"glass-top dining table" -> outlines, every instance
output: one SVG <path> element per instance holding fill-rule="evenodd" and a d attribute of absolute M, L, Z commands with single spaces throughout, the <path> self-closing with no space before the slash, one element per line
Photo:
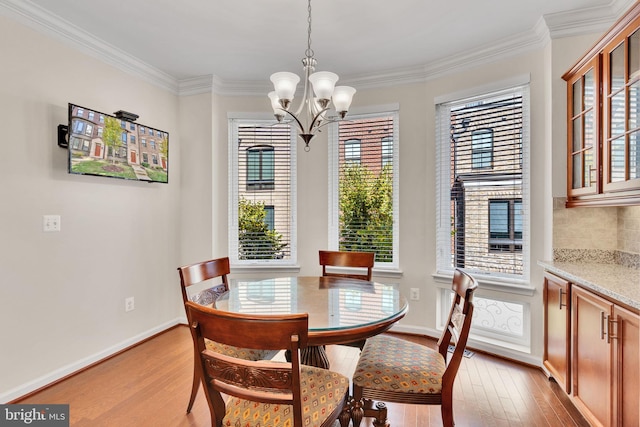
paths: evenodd
<path fill-rule="evenodd" d="M 400 293 L 398 285 L 335 277 L 283 277 L 262 280 L 240 279 L 229 280 L 229 290 L 218 297 L 214 303 L 216 309 L 244 314 L 274 314 L 309 313 L 309 322 L 308 347 L 301 352 L 302 363 L 328 369 L 329 361 L 324 349 L 324 345 L 347 343 L 362 340 L 381 333 L 387 330 L 407 314 L 408 306 L 406 298 Z"/>

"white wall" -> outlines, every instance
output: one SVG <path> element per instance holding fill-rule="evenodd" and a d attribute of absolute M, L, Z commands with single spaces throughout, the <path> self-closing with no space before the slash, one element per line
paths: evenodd
<path fill-rule="evenodd" d="M 0 16 L 0 113 L 2 153 L 0 171 L 0 326 L 2 341 L 0 353 L 0 402 L 8 401 L 176 322 L 180 313 L 176 266 L 179 254 L 180 180 L 178 109 L 177 97 L 82 54 L 10 20 Z M 67 174 L 67 150 L 57 147 L 57 125 L 67 123 L 67 105 L 70 101 L 108 114 L 121 109 L 139 114 L 139 122 L 170 132 L 169 184 L 151 184 Z M 61 232 L 46 233 L 42 231 L 43 214 L 61 214 Z M 135 296 L 136 310 L 125 314 L 124 299 Z"/>
<path fill-rule="evenodd" d="M 227 112 L 270 113 L 269 103 L 265 96 L 222 96 L 213 93 L 179 97 L 165 92 L 0 16 L 0 118 L 3 128 L 0 203 L 0 325 L 4 345 L 0 355 L 0 401 L 10 400 L 183 319 L 176 266 L 223 255 L 228 253 L 228 135 Z M 540 365 L 542 350 L 541 270 L 536 264 L 551 248 L 550 194 L 561 191 L 555 180 L 564 180 L 565 133 L 564 86 L 560 76 L 580 55 L 588 38 L 556 42 L 547 48 L 422 83 L 358 91 L 352 109 L 396 103 L 400 106 L 400 278 L 378 277 L 381 281 L 399 282 L 406 292 L 411 287 L 421 288 L 421 301 L 411 304 L 410 313 L 398 324 L 398 330 L 435 334 L 439 283 L 435 279 L 435 98 L 526 74 L 531 75 L 531 129 L 532 211 L 531 284 L 536 290 L 532 296 L 509 294 L 505 297 L 529 304 L 532 314 L 532 353 L 504 355 Z M 108 113 L 121 109 L 139 113 L 139 122 L 170 132 L 170 184 L 147 184 L 67 174 L 66 150 L 56 147 L 56 125 L 67 121 L 67 102 L 73 102 Z M 317 249 L 327 248 L 328 200 L 326 132 L 315 138 L 307 154 L 298 145 L 298 259 L 301 275 L 319 275 Z M 62 215 L 61 233 L 42 232 L 42 214 Z M 136 297 L 136 311 L 124 313 L 124 297 Z M 480 290 L 481 296 L 496 296 L 495 292 Z"/>

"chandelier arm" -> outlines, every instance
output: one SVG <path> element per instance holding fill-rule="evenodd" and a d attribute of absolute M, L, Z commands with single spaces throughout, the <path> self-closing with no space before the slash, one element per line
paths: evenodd
<path fill-rule="evenodd" d="M 315 130 L 319 130 L 319 129 L 328 125 L 332 123 L 336 123 L 342 121 L 339 119 L 335 118 L 331 118 L 323 121 L 319 124 L 316 126 Z"/>
<path fill-rule="evenodd" d="M 300 132 L 305 133 L 305 130 L 300 120 L 294 114 L 289 111 L 285 110 L 282 111 L 284 111 L 292 117 L 296 122 L 300 130 Z"/>
<path fill-rule="evenodd" d="M 312 103 L 313 99 L 312 88 L 309 82 L 309 77 L 314 70 L 313 63 L 312 61 L 316 61 L 312 58 L 307 58 L 305 59 L 310 60 L 309 65 L 305 65 L 305 72 L 304 89 L 302 99 L 300 100 L 300 104 L 296 110 L 295 115 L 300 115 L 303 111 L 308 101 Z M 312 106 L 308 108 L 313 108 Z"/>
<path fill-rule="evenodd" d="M 310 132 L 314 130 L 314 128 L 318 128 L 322 126 L 322 122 L 321 115 L 328 110 L 330 109 L 327 107 L 318 112 L 314 117 L 309 127 Z M 317 121 L 318 123 L 319 124 L 315 125 Z"/>

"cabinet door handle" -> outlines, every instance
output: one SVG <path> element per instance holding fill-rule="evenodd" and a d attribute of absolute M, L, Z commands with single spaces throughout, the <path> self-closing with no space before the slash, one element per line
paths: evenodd
<path fill-rule="evenodd" d="M 564 292 L 562 288 L 559 288 L 559 296 L 558 294 L 559 302 L 559 309 L 562 310 L 562 308 L 567 306 L 567 305 L 563 303 L 563 295 L 567 294 Z"/>
<path fill-rule="evenodd" d="M 605 324 L 608 323 L 606 318 L 605 313 L 606 312 L 602 311 L 600 313 L 600 339 L 604 340 L 605 339 L 605 335 L 608 335 L 605 328 Z M 608 328 L 608 324 L 606 327 Z"/>

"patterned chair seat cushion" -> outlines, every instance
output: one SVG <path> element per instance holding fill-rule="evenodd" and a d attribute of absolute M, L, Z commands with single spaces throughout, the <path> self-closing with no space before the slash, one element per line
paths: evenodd
<path fill-rule="evenodd" d="M 441 354 L 428 347 L 386 335 L 379 335 L 368 339 L 361 353 L 353 378 L 353 383 L 364 388 L 383 391 L 392 391 L 405 393 L 432 394 L 440 393 L 442 389 L 442 376 L 446 367 L 445 361 Z"/>
<path fill-rule="evenodd" d="M 349 379 L 339 373 L 309 366 L 301 366 L 301 386 L 303 426 L 308 427 L 320 426 L 331 412 L 340 405 L 349 386 Z M 226 404 L 226 412 L 223 422 L 223 426 L 234 427 L 293 427 L 293 414 L 291 405 L 268 404 L 250 401 L 230 396 Z"/>
<path fill-rule="evenodd" d="M 229 346 L 206 339 L 205 340 L 205 344 L 207 348 L 213 351 L 229 356 L 252 361 L 265 360 L 273 358 L 278 353 L 270 350 L 259 350 Z M 218 285 L 207 289 L 203 290 L 191 296 L 190 300 L 198 304 L 208 306 L 212 305 L 219 296 L 226 291 L 225 285 Z"/>
<path fill-rule="evenodd" d="M 214 352 L 241 359 L 254 361 L 271 359 L 279 352 L 270 350 L 263 350 L 243 348 L 231 346 L 206 339 L 205 340 L 205 344 L 208 349 L 214 351 Z"/>

